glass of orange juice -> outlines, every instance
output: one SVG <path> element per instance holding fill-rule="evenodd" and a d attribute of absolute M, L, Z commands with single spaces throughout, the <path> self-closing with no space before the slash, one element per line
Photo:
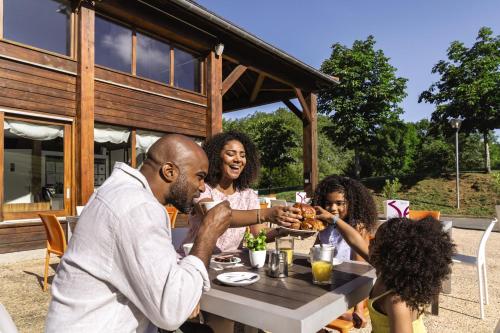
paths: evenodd
<path fill-rule="evenodd" d="M 280 251 L 286 252 L 287 256 L 287 263 L 289 266 L 292 265 L 293 261 L 294 245 L 294 238 L 292 237 L 282 237 L 280 238 L 276 238 L 276 249 Z"/>
<path fill-rule="evenodd" d="M 312 269 L 313 281 L 314 284 L 324 285 L 331 284 L 333 267 L 333 260 L 335 247 L 331 246 L 316 246 L 311 248 L 310 257 Z"/>

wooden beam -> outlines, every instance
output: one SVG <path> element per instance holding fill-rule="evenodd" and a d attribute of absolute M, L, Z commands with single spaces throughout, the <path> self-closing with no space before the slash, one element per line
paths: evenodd
<path fill-rule="evenodd" d="M 256 100 L 257 96 L 260 91 L 265 78 L 265 76 L 263 73 L 259 73 L 258 76 L 257 80 L 252 91 L 250 98 L 250 103 L 252 103 Z"/>
<path fill-rule="evenodd" d="M 210 137 L 218 133 L 222 132 L 222 112 L 223 108 L 222 99 L 222 56 L 216 56 L 212 50 L 207 58 L 207 100 L 207 136 Z"/>
<path fill-rule="evenodd" d="M 130 162 L 131 167 L 136 168 L 137 168 L 137 159 L 136 140 L 136 134 L 137 130 L 135 129 L 136 128 L 132 129 L 130 134 L 131 156 L 130 154 L 131 164 Z"/>
<path fill-rule="evenodd" d="M 264 92 L 292 92 L 295 91 L 291 88 L 264 88 L 260 90 Z"/>
<path fill-rule="evenodd" d="M 283 102 L 299 119 L 303 120 L 303 112 L 294 105 L 291 101 L 287 100 L 283 100 Z"/>
<path fill-rule="evenodd" d="M 77 106 L 77 173 L 77 187 L 79 190 L 77 196 L 77 201 L 78 205 L 84 205 L 88 200 L 94 191 L 94 85 L 95 72 L 94 67 L 94 28 L 95 17 L 94 10 L 82 5 L 79 15 L 79 32 L 77 92 L 78 101 Z"/>
<path fill-rule="evenodd" d="M 310 197 L 314 192 L 318 183 L 319 172 L 318 167 L 318 150 L 317 127 L 317 96 L 311 93 L 307 97 L 306 101 L 311 117 L 309 122 L 303 122 L 303 146 L 304 180 L 304 189 Z"/>
<path fill-rule="evenodd" d="M 295 92 L 300 104 L 301 104 L 304 115 L 304 119 L 309 122 L 311 121 L 310 111 L 309 108 L 308 104 L 305 99 L 303 95 L 301 90 L 298 88 L 294 88 Z"/>
<path fill-rule="evenodd" d="M 223 82 L 222 85 L 222 95 L 226 95 L 225 94 L 241 76 L 245 71 L 246 71 L 247 67 L 242 65 L 238 65 L 228 76 Z"/>

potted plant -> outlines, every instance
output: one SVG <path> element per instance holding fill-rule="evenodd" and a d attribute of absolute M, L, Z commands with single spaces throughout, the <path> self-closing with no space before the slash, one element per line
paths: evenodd
<path fill-rule="evenodd" d="M 250 263 L 252 267 L 259 268 L 263 267 L 265 263 L 266 257 L 266 235 L 264 230 L 261 230 L 258 236 L 254 237 L 251 233 L 247 231 L 244 236 L 245 243 L 246 248 L 248 248 L 249 252 Z"/>

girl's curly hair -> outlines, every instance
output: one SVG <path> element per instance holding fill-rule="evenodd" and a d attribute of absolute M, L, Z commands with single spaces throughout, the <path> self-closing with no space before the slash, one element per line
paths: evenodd
<path fill-rule="evenodd" d="M 247 135 L 243 133 L 235 131 L 229 131 L 217 134 L 205 141 L 203 148 L 208 157 L 209 163 L 209 167 L 207 176 L 205 180 L 210 186 L 215 187 L 222 177 L 222 161 L 220 155 L 225 145 L 230 141 L 237 141 L 241 143 L 245 149 L 246 159 L 246 164 L 241 174 L 234 182 L 235 189 L 242 190 L 249 188 L 250 184 L 257 178 L 260 167 L 258 152 L 255 145 Z"/>
<path fill-rule="evenodd" d="M 358 226 L 365 228 L 369 233 L 374 229 L 377 219 L 376 205 L 371 194 L 365 186 L 358 181 L 350 178 L 337 175 L 331 175 L 324 178 L 318 185 L 313 197 L 313 204 L 318 206 L 325 207 L 327 204 L 327 194 L 334 192 L 338 192 L 343 193 L 348 205 L 348 210 L 347 223 L 354 227 Z"/>
<path fill-rule="evenodd" d="M 413 310 L 423 312 L 423 307 L 431 302 L 432 298 L 440 292 L 442 280 L 451 273 L 452 254 L 454 253 L 455 247 L 448 234 L 442 230 L 441 224 L 433 218 L 429 217 L 417 221 L 404 218 L 393 218 L 384 223 L 379 227 L 375 237 L 372 241 L 370 247 L 370 262 L 376 269 L 387 289 L 392 290 Z"/>

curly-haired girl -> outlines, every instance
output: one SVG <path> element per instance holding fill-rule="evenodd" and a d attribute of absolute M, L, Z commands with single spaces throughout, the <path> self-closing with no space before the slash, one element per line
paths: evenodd
<path fill-rule="evenodd" d="M 451 264 L 455 246 L 447 233 L 443 231 L 439 222 L 431 218 L 427 218 L 416 221 L 403 218 L 390 219 L 379 227 L 374 238 L 368 247 L 357 231 L 339 217 L 328 212 L 320 207 L 316 207 L 319 214 L 318 218 L 323 221 L 332 223 L 340 232 L 351 247 L 376 268 L 378 278 L 370 294 L 368 305 L 374 333 L 391 332 L 408 332 L 419 333 L 426 332 L 422 317 L 424 309 L 440 291 L 442 282 L 451 272 Z"/>
<path fill-rule="evenodd" d="M 323 208 L 333 215 L 337 215 L 356 229 L 363 238 L 367 246 L 370 234 L 374 228 L 377 218 L 376 205 L 370 193 L 366 187 L 358 181 L 350 178 L 337 175 L 330 175 L 323 179 L 318 185 L 313 198 L 313 204 Z M 364 260 L 354 252 L 351 253 L 351 249 L 342 236 L 332 225 L 328 225 L 325 229 L 318 234 L 317 242 L 323 244 L 327 244 L 335 246 L 336 250 L 335 258 L 342 260 Z M 361 302 L 355 306 L 353 312 L 347 312 L 341 316 L 342 319 L 350 321 L 352 320 L 356 328 L 365 326 L 366 320 L 363 315 L 364 311 L 364 304 Z"/>

